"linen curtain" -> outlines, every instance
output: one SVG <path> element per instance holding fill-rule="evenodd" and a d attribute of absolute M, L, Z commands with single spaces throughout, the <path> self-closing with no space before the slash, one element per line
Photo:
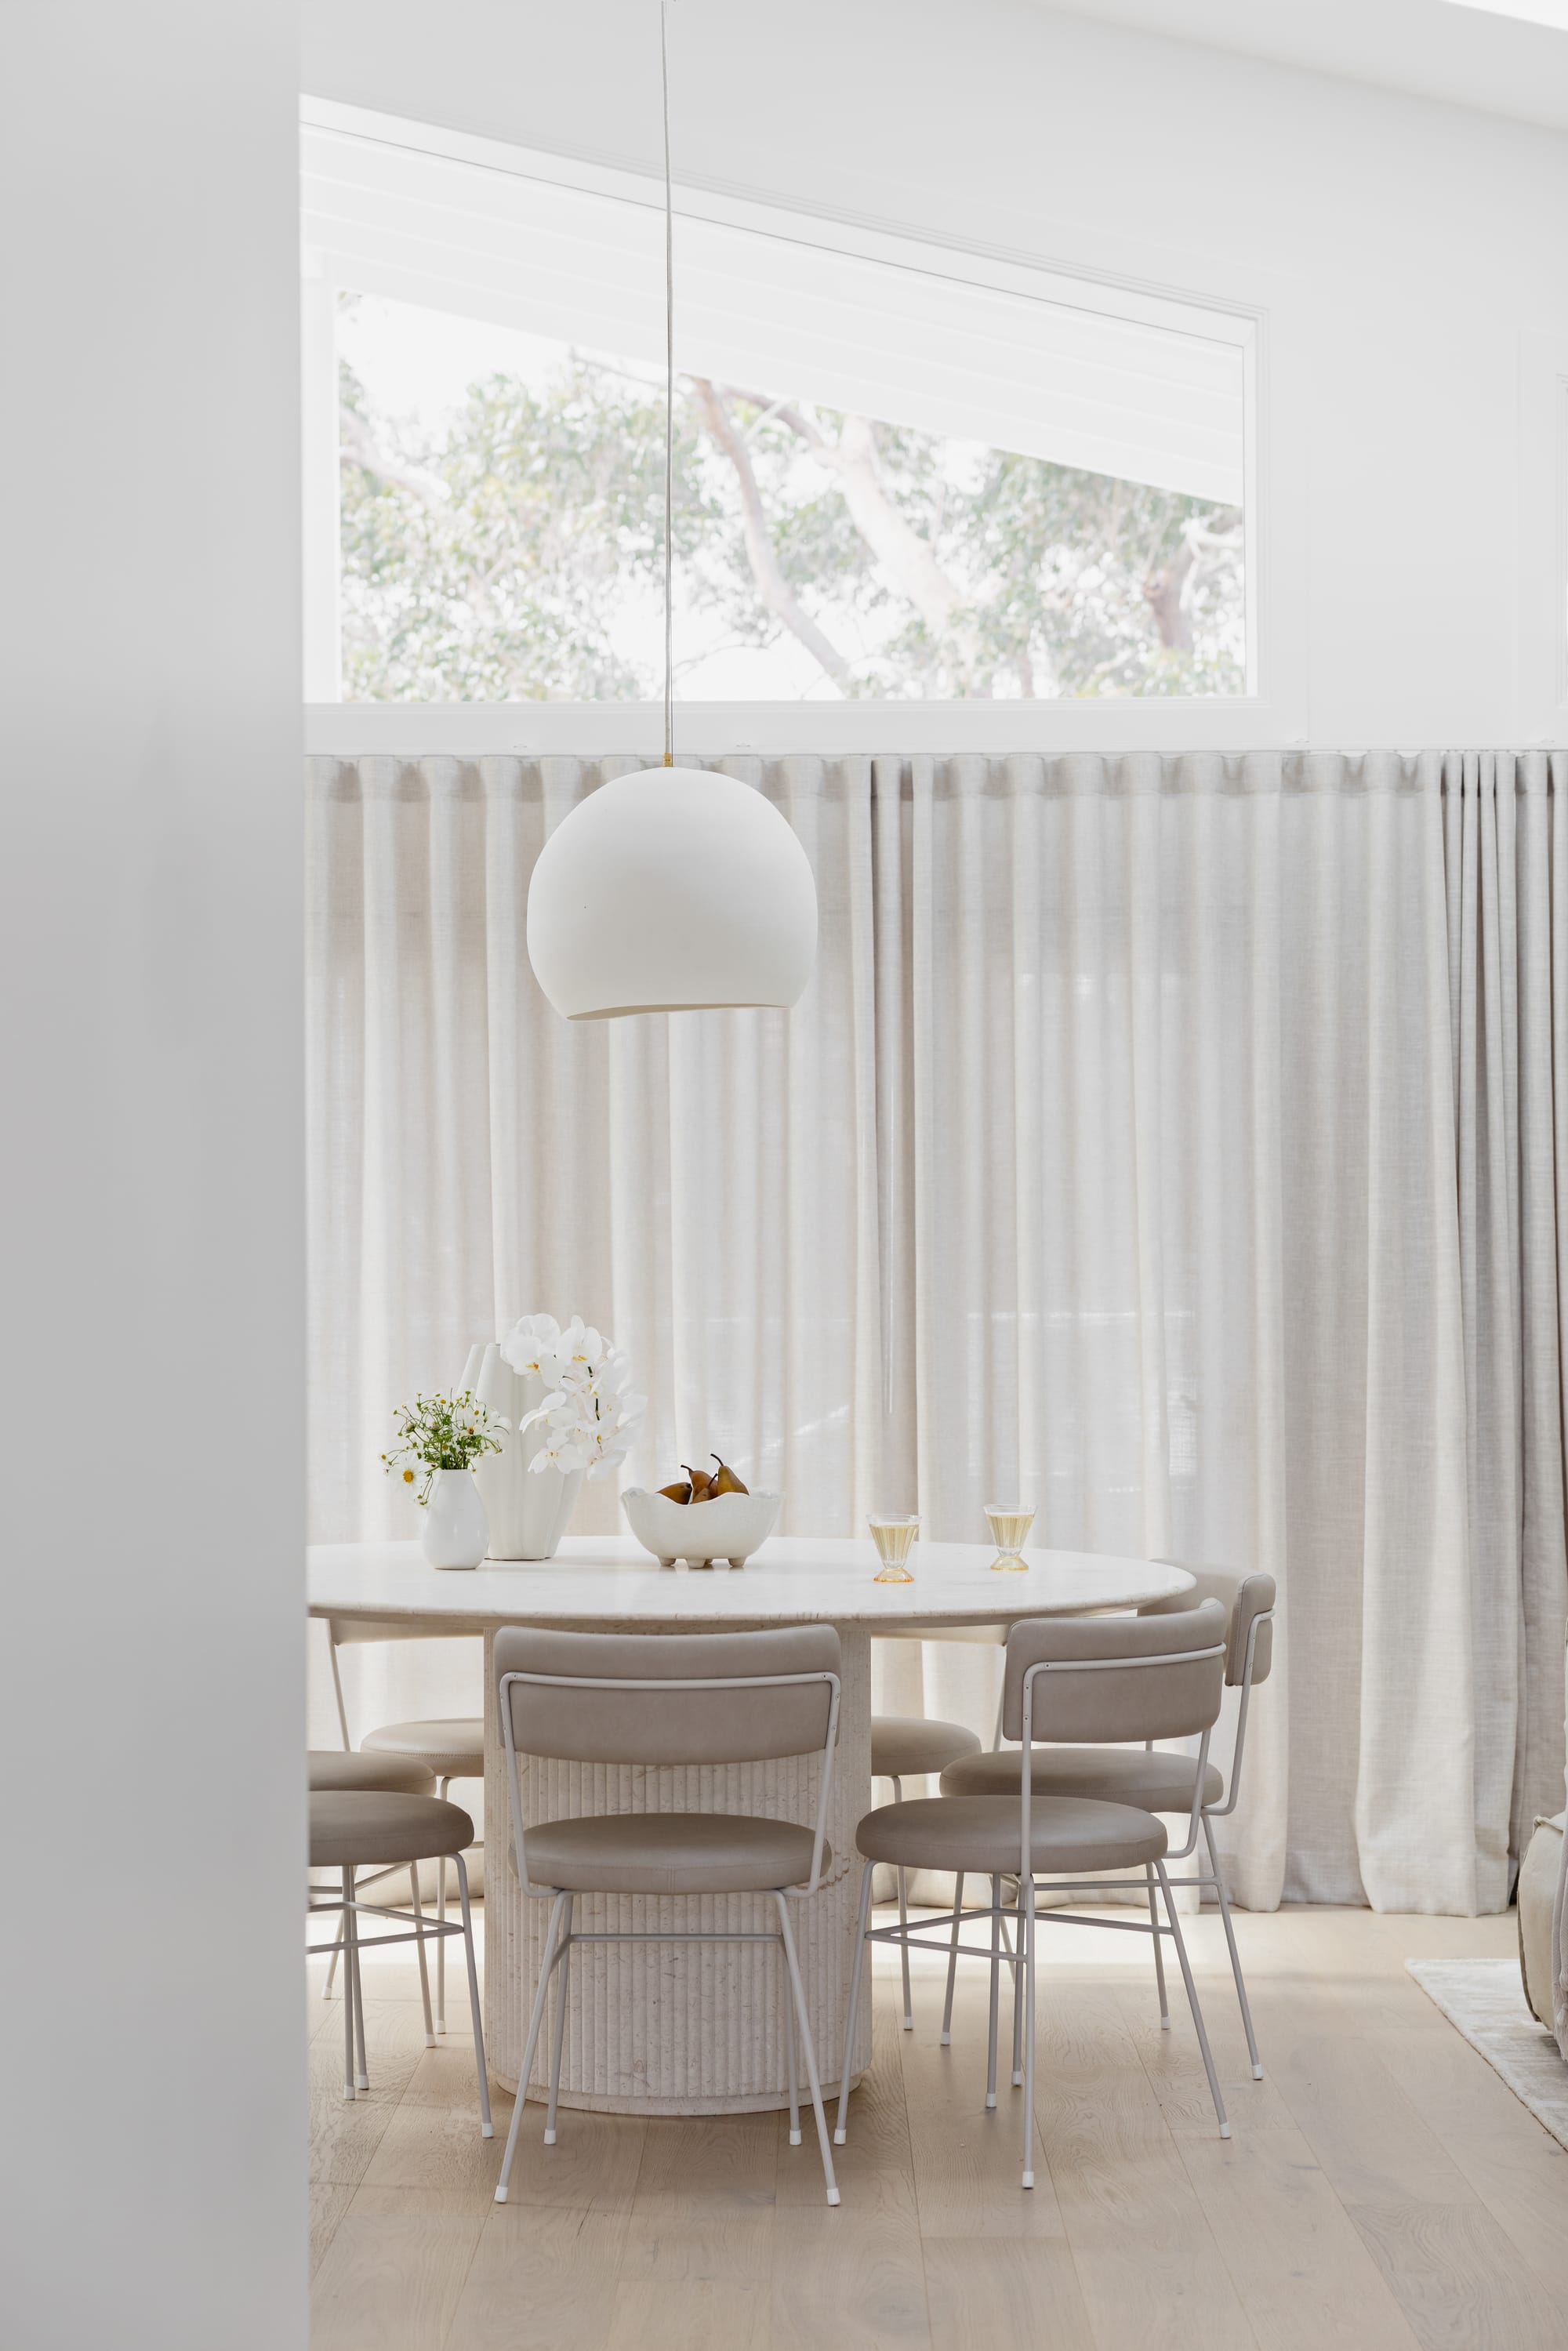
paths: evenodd
<path fill-rule="evenodd" d="M 1553 799 L 1568 769 L 1544 755 L 726 760 L 782 808 L 813 860 L 822 944 L 809 993 L 792 1015 L 717 1013 L 569 1027 L 537 991 L 523 941 L 528 876 L 544 837 L 580 796 L 632 760 L 313 761 L 309 838 L 312 1507 L 316 1540 L 414 1531 L 413 1513 L 378 1468 L 395 1402 L 459 1375 L 469 1344 L 528 1311 L 581 1312 L 630 1349 L 652 1408 L 627 1482 L 654 1483 L 714 1448 L 786 1496 L 787 1530 L 840 1532 L 873 1507 L 917 1507 L 932 1537 L 984 1539 L 983 1503 L 1025 1494 L 1044 1543 L 1270 1570 L 1281 1586 L 1275 1670 L 1254 1711 L 1244 1809 L 1226 1826 L 1238 1898 L 1260 1907 L 1287 1897 L 1461 1912 L 1505 1905 L 1521 1823 L 1562 1805 L 1564 1569 L 1559 1226 L 1564 1196 L 1563 860 Z M 466 1644 L 410 1644 L 346 1655 L 353 1724 L 478 1704 Z M 998 1654 L 930 1643 L 881 1645 L 883 1703 L 961 1717 L 989 1737 Z M 614 1491 L 587 1489 L 575 1525 L 612 1528 Z"/>

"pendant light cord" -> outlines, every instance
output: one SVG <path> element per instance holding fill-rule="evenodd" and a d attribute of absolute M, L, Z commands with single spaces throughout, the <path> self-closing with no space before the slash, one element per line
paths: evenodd
<path fill-rule="evenodd" d="M 674 766 L 673 730 L 673 596 L 674 325 L 673 209 L 667 48 L 667 0 L 660 0 L 661 68 L 664 147 L 666 305 L 666 398 L 664 467 L 664 767 Z"/>

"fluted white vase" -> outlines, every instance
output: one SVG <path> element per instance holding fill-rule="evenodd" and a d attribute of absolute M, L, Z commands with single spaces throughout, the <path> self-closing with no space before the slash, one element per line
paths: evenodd
<path fill-rule="evenodd" d="M 430 1566 L 441 1569 L 476 1569 L 486 1555 L 489 1534 L 486 1510 L 470 1469 L 438 1469 L 434 1474 L 430 1495 L 424 1508 L 421 1543 Z"/>
<path fill-rule="evenodd" d="M 506 1362 L 497 1343 L 476 1344 L 470 1352 L 462 1384 L 508 1424 L 500 1453 L 484 1456 L 472 1473 L 489 1520 L 489 1557 L 496 1560 L 541 1561 L 553 1556 L 570 1520 L 582 1485 L 584 1471 L 564 1473 L 551 1467 L 535 1472 L 529 1466 L 545 1443 L 542 1424 L 523 1429 L 519 1424 L 544 1401 L 548 1392 L 538 1374 L 519 1374 Z"/>

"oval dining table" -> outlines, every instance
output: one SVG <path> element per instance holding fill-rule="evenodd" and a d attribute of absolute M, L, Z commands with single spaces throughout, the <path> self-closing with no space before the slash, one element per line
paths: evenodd
<path fill-rule="evenodd" d="M 833 1855 L 818 1896 L 799 1906 L 794 1925 L 824 2086 L 838 2080 L 858 1903 L 855 1824 L 871 1805 L 871 1639 L 1009 1624 L 1026 1617 L 1134 1606 L 1190 1589 L 1193 1578 L 1173 1566 L 1117 1556 L 1028 1549 L 1026 1573 L 992 1571 L 992 1545 L 919 1542 L 911 1557 L 912 1583 L 881 1583 L 872 1542 L 845 1538 L 774 1538 L 741 1569 L 664 1569 L 630 1538 L 568 1537 L 549 1562 L 486 1562 L 474 1572 L 431 1570 L 417 1541 L 323 1545 L 308 1554 L 311 1614 L 485 1637 L 486 1866 L 486 2032 L 491 2074 L 514 2090 L 549 1905 L 524 1900 L 509 1855 L 508 1799 L 491 1661 L 495 1631 L 511 1624 L 594 1631 L 720 1631 L 829 1622 L 843 1648 L 841 1708 L 828 1832 Z M 779 2108 L 786 2103 L 783 2011 L 777 1953 L 765 1942 L 585 1944 L 570 1973 L 560 2095 L 566 2105 L 626 2114 L 709 2114 Z M 603 1766 L 523 1758 L 520 1778 L 527 1822 L 634 1810 L 720 1810 L 810 1822 L 815 1817 L 817 1757 L 719 1767 Z M 582 1901 L 582 1928 L 701 1927 L 712 1934 L 755 1929 L 760 1897 L 733 1895 L 685 1899 L 622 1896 Z M 869 2006 L 852 2053 L 852 2079 L 870 2064 Z"/>

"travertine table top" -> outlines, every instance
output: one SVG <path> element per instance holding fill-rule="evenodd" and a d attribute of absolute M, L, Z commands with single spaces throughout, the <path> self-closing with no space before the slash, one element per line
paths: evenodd
<path fill-rule="evenodd" d="M 1028 1573 L 992 1573 L 992 1545 L 918 1542 L 912 1556 L 913 1584 L 878 1584 L 876 1554 L 869 1539 L 775 1537 L 741 1570 L 664 1570 L 630 1537 L 568 1536 L 554 1559 L 544 1562 L 486 1562 L 475 1571 L 433 1571 L 415 1541 L 316 1546 L 308 1552 L 308 1600 L 312 1614 L 386 1621 L 427 1620 L 441 1632 L 486 1631 L 507 1623 L 736 1626 L 824 1621 L 896 1632 L 1135 1604 L 1180 1593 L 1193 1582 L 1182 1569 L 1111 1555 L 1030 1549 Z"/>

